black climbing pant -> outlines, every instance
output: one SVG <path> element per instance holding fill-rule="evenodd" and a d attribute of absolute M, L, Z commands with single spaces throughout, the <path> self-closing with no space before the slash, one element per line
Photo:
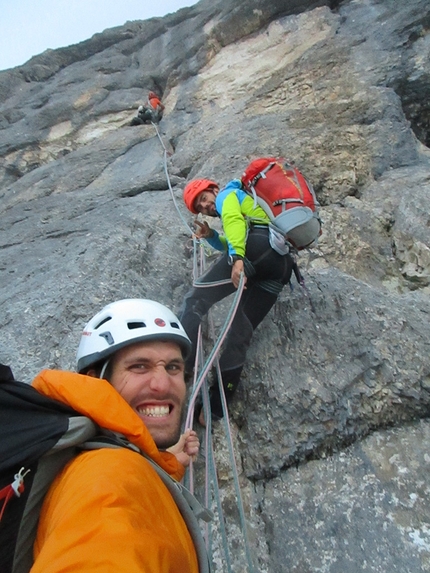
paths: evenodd
<path fill-rule="evenodd" d="M 294 260 L 288 255 L 280 255 L 270 247 L 268 227 L 262 226 L 255 226 L 250 228 L 246 244 L 245 273 L 247 277 L 246 289 L 244 290 L 219 361 L 227 402 L 231 400 L 238 385 L 246 356 L 254 331 L 273 306 L 284 285 L 290 281 Z M 199 279 L 186 296 L 179 317 L 182 324 L 192 342 L 193 348 L 191 355 L 187 360 L 186 368 L 190 373 L 194 367 L 199 324 L 203 318 L 214 304 L 236 291 L 232 282 L 220 285 L 215 283 L 231 277 L 231 267 L 228 263 L 228 257 L 226 252 Z M 218 388 L 216 384 L 211 390 L 211 405 L 213 413 L 222 418 L 222 412 Z"/>

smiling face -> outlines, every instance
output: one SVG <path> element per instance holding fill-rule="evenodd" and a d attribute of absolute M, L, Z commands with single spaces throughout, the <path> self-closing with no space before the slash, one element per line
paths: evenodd
<path fill-rule="evenodd" d="M 184 379 L 184 360 L 179 346 L 175 342 L 149 341 L 129 346 L 118 351 L 114 356 L 110 381 L 112 385 L 141 418 L 151 434 L 158 448 L 164 449 L 173 445 L 179 440 L 182 415 L 184 407 L 186 390 Z"/>
<path fill-rule="evenodd" d="M 218 215 L 215 204 L 216 195 L 219 187 L 212 186 L 205 190 L 200 193 L 196 198 L 194 202 L 194 207 L 197 212 L 207 216 L 217 217 Z"/>

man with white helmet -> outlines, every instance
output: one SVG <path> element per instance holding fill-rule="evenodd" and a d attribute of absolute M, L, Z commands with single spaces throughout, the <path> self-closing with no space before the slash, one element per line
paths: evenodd
<path fill-rule="evenodd" d="M 52 571 L 123 573 L 182 571 L 192 573 L 206 570 L 203 557 L 196 552 L 197 543 L 164 481 L 160 477 L 160 470 L 176 480 L 183 478 L 184 468 L 182 463 L 198 452 L 198 441 L 194 432 L 189 441 L 181 440 L 179 459 L 167 451 L 179 440 L 185 400 L 184 362 L 190 350 L 190 341 L 178 319 L 167 307 L 153 301 L 142 299 L 126 299 L 108 305 L 87 324 L 83 332 L 77 354 L 77 373 L 44 370 L 33 382 L 33 386 L 42 394 L 56 399 L 93 420 L 103 434 L 119 437 L 126 447 L 109 447 L 84 451 L 76 456 L 58 475 L 49 490 L 41 511 L 34 551 L 33 573 Z"/>

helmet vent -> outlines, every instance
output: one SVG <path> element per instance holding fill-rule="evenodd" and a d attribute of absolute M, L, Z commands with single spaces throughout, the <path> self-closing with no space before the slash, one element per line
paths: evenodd
<path fill-rule="evenodd" d="M 105 318 L 99 323 L 94 327 L 94 330 L 96 330 L 101 327 L 101 326 L 113 318 L 110 316 L 109 316 Z"/>
<path fill-rule="evenodd" d="M 180 329 L 180 328 L 179 324 L 175 322 L 171 322 L 170 325 L 173 328 Z"/>
<path fill-rule="evenodd" d="M 114 339 L 112 335 L 109 331 L 105 331 L 107 332 L 100 333 L 99 336 L 105 339 L 106 341 L 110 346 L 114 344 Z"/>
<path fill-rule="evenodd" d="M 130 330 L 139 328 L 143 328 L 147 326 L 146 325 L 144 322 L 128 322 L 127 325 Z"/>

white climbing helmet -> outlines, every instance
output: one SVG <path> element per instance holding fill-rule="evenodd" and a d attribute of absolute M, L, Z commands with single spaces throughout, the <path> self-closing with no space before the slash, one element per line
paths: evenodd
<path fill-rule="evenodd" d="M 191 342 L 178 319 L 170 309 L 155 301 L 144 299 L 124 299 L 107 305 L 87 323 L 82 334 L 76 357 L 78 372 L 86 371 L 89 367 L 111 356 L 119 349 L 138 342 L 151 340 L 174 341 L 180 346 L 185 358 L 191 350 Z"/>

